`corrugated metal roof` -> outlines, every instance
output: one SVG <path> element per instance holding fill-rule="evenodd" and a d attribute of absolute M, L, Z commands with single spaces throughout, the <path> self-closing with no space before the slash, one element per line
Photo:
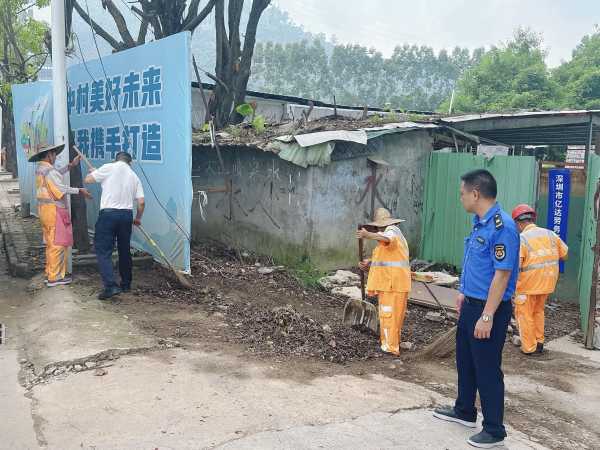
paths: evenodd
<path fill-rule="evenodd" d="M 441 118 L 440 122 L 454 123 L 478 120 L 502 118 L 527 117 L 542 117 L 557 116 L 586 115 L 590 113 L 600 113 L 600 110 L 557 110 L 553 111 L 523 111 L 512 113 L 490 113 L 472 114 L 448 117 Z"/>
<path fill-rule="evenodd" d="M 312 99 L 288 95 L 276 94 L 256 91 L 246 90 L 246 97 L 252 97 L 270 100 L 276 100 L 294 104 L 303 105 L 307 106 L 311 104 L 316 107 L 322 107 L 344 109 L 360 111 L 364 110 L 365 106 L 355 106 L 334 104 Z M 437 116 L 437 112 L 416 110 L 401 110 L 397 109 L 392 112 L 398 113 L 421 114 L 419 115 Z M 381 112 L 389 112 L 389 109 L 380 108 L 378 107 L 367 107 L 368 111 Z M 214 91 L 214 84 L 208 83 L 202 83 L 203 88 L 210 91 Z M 199 84 L 196 82 L 192 82 L 192 87 L 199 89 Z"/>

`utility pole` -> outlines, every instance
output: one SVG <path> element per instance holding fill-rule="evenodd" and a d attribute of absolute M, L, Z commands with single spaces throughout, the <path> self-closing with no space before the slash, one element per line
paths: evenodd
<path fill-rule="evenodd" d="M 53 119 L 54 145 L 64 144 L 68 147 L 68 128 L 66 76 L 65 35 L 65 15 L 64 0 L 51 0 L 51 7 L 52 66 L 53 70 L 52 78 L 53 84 Z M 68 164 L 69 153 L 68 148 L 57 157 L 57 164 L 59 167 Z M 69 172 L 65 174 L 65 184 L 69 186 Z"/>
<path fill-rule="evenodd" d="M 68 134 L 69 136 L 67 105 L 67 94 L 65 34 L 65 0 L 51 0 L 51 26 L 52 58 L 53 110 L 53 121 L 54 145 L 65 144 L 66 148 L 58 155 L 56 163 L 57 167 L 63 167 L 69 163 L 69 145 Z M 68 171 L 63 175 L 65 185 L 70 186 L 70 175 Z M 68 270 L 71 271 L 71 255 L 69 249 L 68 254 Z M 68 206 L 70 211 L 70 200 L 68 195 L 67 198 Z"/>

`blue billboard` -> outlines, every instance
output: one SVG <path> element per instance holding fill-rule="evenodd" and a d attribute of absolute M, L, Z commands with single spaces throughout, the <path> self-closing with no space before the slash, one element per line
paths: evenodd
<path fill-rule="evenodd" d="M 111 162 L 119 151 L 126 151 L 132 154 L 134 160 L 132 167 L 142 182 L 145 194 L 146 211 L 142 222 L 146 230 L 160 246 L 176 268 L 186 273 L 190 272 L 191 211 L 193 195 L 191 177 L 191 125 L 190 32 L 185 32 L 72 67 L 67 70 L 67 106 L 75 143 L 95 167 Z M 15 118 L 18 110 L 26 111 L 31 97 L 35 97 L 34 84 L 15 86 Z M 91 185 L 90 190 L 95 198 L 87 203 L 88 225 L 93 228 L 99 213 L 101 191 L 99 185 Z M 160 257 L 135 228 L 131 245 L 154 255 L 159 262 Z M 81 164 L 85 176 L 88 168 Z"/>

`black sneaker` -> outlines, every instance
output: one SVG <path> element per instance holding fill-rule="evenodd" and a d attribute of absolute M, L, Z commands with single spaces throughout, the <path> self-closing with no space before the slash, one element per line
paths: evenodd
<path fill-rule="evenodd" d="M 532 352 L 525 352 L 521 350 L 521 352 L 524 356 L 533 357 L 540 356 L 541 353 L 536 350 Z"/>
<path fill-rule="evenodd" d="M 455 411 L 454 407 L 450 406 L 443 406 L 435 409 L 433 413 L 433 416 L 439 419 L 458 423 L 470 428 L 475 428 L 477 425 L 475 420 L 470 420 L 464 419 L 458 416 Z"/>
<path fill-rule="evenodd" d="M 121 285 L 121 290 L 123 293 L 127 293 L 131 291 L 131 286 L 129 285 Z"/>
<path fill-rule="evenodd" d="M 467 441 L 470 445 L 479 448 L 489 448 L 500 447 L 504 446 L 504 438 L 495 437 L 485 431 L 479 433 L 470 437 Z"/>
<path fill-rule="evenodd" d="M 536 352 L 540 354 L 544 353 L 544 344 L 542 343 L 537 343 L 537 345 Z"/>
<path fill-rule="evenodd" d="M 98 299 L 103 300 L 105 300 L 117 295 L 121 293 L 122 292 L 120 288 L 118 287 L 113 287 L 111 288 L 105 289 L 98 295 Z"/>

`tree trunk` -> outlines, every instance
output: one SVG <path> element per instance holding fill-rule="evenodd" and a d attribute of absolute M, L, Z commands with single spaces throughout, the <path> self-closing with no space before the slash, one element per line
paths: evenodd
<path fill-rule="evenodd" d="M 2 109 L 2 145 L 6 150 L 6 170 L 12 173 L 14 178 L 18 176 L 18 172 L 14 126 L 12 111 L 10 107 L 5 105 L 9 102 L 6 102 Z"/>
<path fill-rule="evenodd" d="M 71 217 L 73 228 L 74 247 L 83 253 L 90 251 L 90 243 L 88 231 L 87 216 L 87 208 L 85 198 L 81 195 L 75 195 L 71 197 Z M 70 183 L 71 187 L 82 187 L 82 175 L 81 164 L 70 170 Z M 77 154 L 73 147 L 74 143 L 74 136 L 69 122 L 69 161 L 76 157 Z"/>
<path fill-rule="evenodd" d="M 258 23 L 265 8 L 270 4 L 270 0 L 253 0 L 252 7 L 244 37 L 243 50 L 240 40 L 239 29 L 243 0 L 230 0 L 228 4 L 228 24 L 229 38 L 227 34 L 224 15 L 225 9 L 225 0 L 217 0 L 215 6 L 216 54 L 216 76 L 220 82 L 216 84 L 215 92 L 216 100 L 213 104 L 214 111 L 210 111 L 215 119 L 217 128 L 221 128 L 231 123 L 239 123 L 244 118 L 233 109 L 244 102 L 251 69 L 251 63 L 255 46 Z"/>

